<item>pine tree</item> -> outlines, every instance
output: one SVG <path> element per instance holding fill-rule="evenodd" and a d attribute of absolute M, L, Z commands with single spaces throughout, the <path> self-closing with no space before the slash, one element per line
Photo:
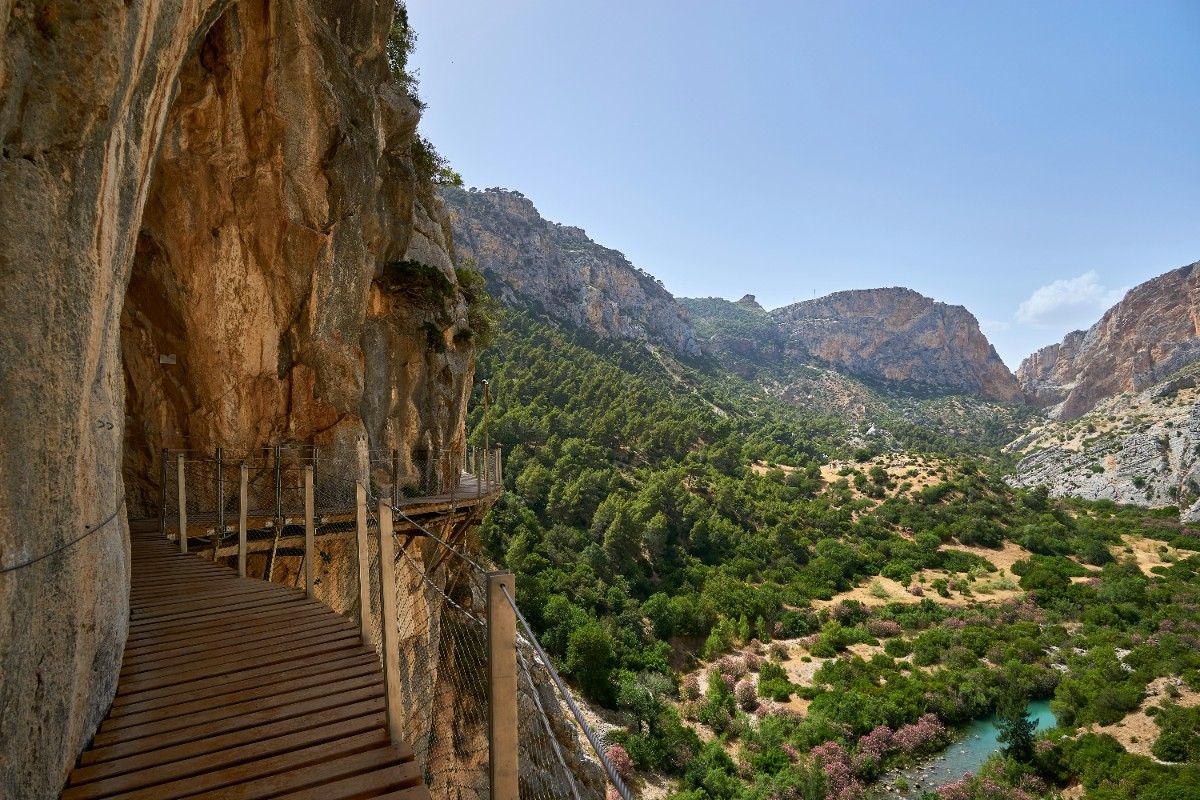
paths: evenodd
<path fill-rule="evenodd" d="M 1033 753 L 1034 733 L 1036 729 L 1036 722 L 1027 712 L 1027 698 L 1019 692 L 1011 692 L 1001 699 L 997 711 L 997 727 L 999 731 L 998 740 L 1003 746 L 1002 751 L 1004 755 L 1026 764 L 1032 760 Z"/>

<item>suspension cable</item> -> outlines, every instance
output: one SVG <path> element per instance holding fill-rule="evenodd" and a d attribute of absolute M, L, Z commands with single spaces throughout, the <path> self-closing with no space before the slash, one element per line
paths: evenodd
<path fill-rule="evenodd" d="M 604 767 L 611 782 L 624 800 L 632 800 L 632 795 L 609 760 L 595 734 L 587 723 L 569 691 L 566 687 L 543 648 L 506 587 L 501 586 L 501 591 L 521 625 L 529 641 L 546 667 L 547 671 Z"/>

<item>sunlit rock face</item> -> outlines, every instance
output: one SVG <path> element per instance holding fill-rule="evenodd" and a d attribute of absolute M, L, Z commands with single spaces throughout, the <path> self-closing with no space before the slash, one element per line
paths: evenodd
<path fill-rule="evenodd" d="M 940 303 L 904 287 L 839 292 L 769 312 L 785 335 L 786 348 L 799 357 L 815 359 L 858 376 L 919 385 L 970 394 L 997 401 L 1019 401 L 1021 397 L 1016 381 L 979 328 L 976 318 L 963 307 Z"/>
<path fill-rule="evenodd" d="M 620 252 L 596 244 L 578 227 L 554 223 L 542 218 L 531 201 L 518 192 L 496 189 L 483 191 L 446 188 L 441 192 L 451 212 L 455 243 L 464 262 L 469 261 L 487 277 L 502 301 L 512 306 L 526 308 L 587 329 L 603 337 L 643 341 L 667 347 L 683 355 L 699 355 L 695 333 L 686 312 L 654 277 L 632 265 Z"/>
<path fill-rule="evenodd" d="M 447 473 L 463 445 L 463 417 L 475 362 L 464 302 L 456 287 L 449 231 L 440 202 L 413 167 L 412 143 L 419 110 L 391 78 L 384 55 L 392 5 L 313 0 L 234 4 L 224 0 L 0 2 L 0 304 L 7 322 L 0 343 L 0 409 L 10 431 L 0 441 L 0 563 L 7 567 L 52 551 L 103 519 L 112 521 L 55 555 L 0 577 L 0 797 L 56 797 L 68 768 L 110 704 L 127 630 L 129 569 L 126 518 L 156 513 L 160 447 L 247 451 L 278 439 L 346 446 L 365 433 L 373 446 L 446 453 L 438 468 Z M 398 263 L 420 263 L 441 272 L 451 288 L 437 295 L 406 285 Z"/>
<path fill-rule="evenodd" d="M 1096 407 L 1101 401 L 1126 391 L 1142 391 L 1200 359 L 1200 261 L 1167 273 L 1135 287 L 1088 330 L 1069 333 L 1062 342 L 1041 349 L 1022 361 L 1016 376 L 1027 399 L 1053 417 L 1067 419 L 1078 417 Z"/>

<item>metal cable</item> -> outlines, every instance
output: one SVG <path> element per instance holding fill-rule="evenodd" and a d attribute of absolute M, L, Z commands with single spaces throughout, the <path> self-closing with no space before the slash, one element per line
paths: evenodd
<path fill-rule="evenodd" d="M 501 590 L 521 625 L 529 641 L 543 662 L 550 676 L 604 767 L 611 782 L 624 800 L 633 800 L 632 795 L 607 757 L 595 734 L 587 723 L 569 691 L 566 687 L 550 659 L 543 649 L 506 587 L 500 586 Z"/>
<path fill-rule="evenodd" d="M 528 664 L 523 653 L 517 647 L 517 655 L 524 675 L 529 685 L 529 690 L 538 711 L 544 729 L 550 742 L 555 755 L 567 778 L 573 797 L 577 800 L 582 800 L 572 774 L 567 766 L 557 739 L 554 734 L 540 696 L 532 679 Z"/>
<path fill-rule="evenodd" d="M 125 506 L 126 501 L 122 500 L 121 504 L 104 520 L 91 527 L 85 526 L 85 532 L 79 536 L 42 555 L 18 564 L 0 568 L 0 575 L 30 566 L 63 551 L 76 544 L 115 520 Z"/>

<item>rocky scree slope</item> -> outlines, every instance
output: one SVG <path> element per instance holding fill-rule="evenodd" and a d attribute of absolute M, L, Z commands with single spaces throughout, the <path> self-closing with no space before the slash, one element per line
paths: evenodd
<path fill-rule="evenodd" d="M 1009 480 L 1014 485 L 1028 487 L 1045 485 L 1053 495 L 1112 500 L 1117 503 L 1152 507 L 1179 506 L 1183 522 L 1200 521 L 1200 392 L 1197 388 L 1200 370 L 1192 367 L 1163 382 L 1137 392 L 1127 392 L 1100 401 L 1090 412 L 1070 420 L 1049 420 L 1008 446 L 1008 450 L 1024 455 Z"/>
<path fill-rule="evenodd" d="M 499 189 L 478 190 L 444 187 L 441 195 L 451 214 L 455 244 L 464 264 L 472 263 L 487 278 L 489 286 L 502 302 L 549 315 L 554 319 L 589 329 L 602 337 L 638 340 L 666 347 L 681 355 L 695 356 L 700 354 L 690 320 L 671 294 L 654 277 L 632 265 L 620 252 L 596 244 L 581 228 L 550 222 L 541 216 L 531 201 L 518 192 Z"/>
<path fill-rule="evenodd" d="M 1103 400 L 1127 391 L 1140 392 L 1200 359 L 1200 261 L 1139 284 L 1086 331 L 1071 332 L 1059 343 L 1040 349 L 1023 361 L 1015 375 L 1027 400 L 1053 418 L 1071 419 L 1087 413 Z"/>

